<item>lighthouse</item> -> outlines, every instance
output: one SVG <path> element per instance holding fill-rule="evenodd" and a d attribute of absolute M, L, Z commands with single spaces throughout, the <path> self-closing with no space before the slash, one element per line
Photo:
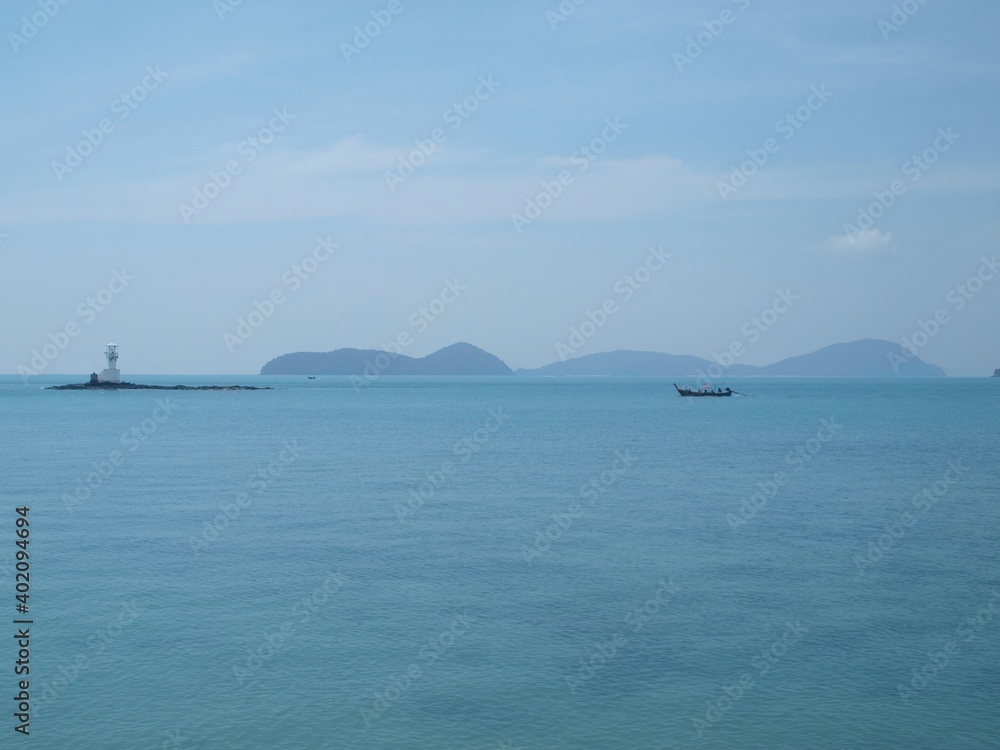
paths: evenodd
<path fill-rule="evenodd" d="M 118 346 L 112 343 L 108 343 L 105 354 L 107 361 L 107 367 L 100 375 L 98 379 L 100 383 L 121 383 L 121 375 L 118 366 Z"/>

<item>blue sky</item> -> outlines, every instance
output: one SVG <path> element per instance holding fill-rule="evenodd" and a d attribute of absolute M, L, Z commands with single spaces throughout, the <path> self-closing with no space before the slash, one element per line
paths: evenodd
<path fill-rule="evenodd" d="M 908 1 L 909 15 L 880 0 L 811 3 L 750 0 L 686 3 L 631 0 L 559 2 L 476 3 L 423 0 L 344 3 L 186 0 L 164 3 L 10 0 L 1 13 L 4 116 L 0 122 L 4 169 L 0 173 L 0 372 L 14 373 L 51 342 L 41 373 L 83 373 L 99 367 L 105 342 L 120 343 L 124 373 L 250 373 L 284 352 L 379 347 L 406 331 L 414 336 L 405 353 L 419 356 L 459 340 L 478 344 L 518 368 L 558 360 L 557 347 L 610 297 L 617 308 L 576 351 L 577 355 L 626 348 L 712 356 L 738 342 L 749 344 L 739 361 L 759 365 L 849 339 L 910 337 L 943 309 L 947 317 L 919 347 L 919 355 L 956 375 L 983 375 L 1000 366 L 1000 284 L 987 264 L 1000 249 L 996 25 L 1000 7 L 986 2 Z M 751 343 L 740 330 L 773 304 L 780 289 L 799 298 Z M 645 263 L 654 246 L 671 257 L 625 300 L 615 287 Z M 448 282 L 466 289 L 426 326 L 414 325 Z M 237 328 L 276 290 L 283 300 L 234 344 Z M 862 228 L 858 214 L 877 202 L 892 203 Z M 339 248 L 317 262 L 318 239 Z M 975 293 L 954 291 L 978 273 Z M 213 195 L 193 213 L 196 192 Z M 124 268 L 128 285 L 110 282 Z M 526 222 L 530 203 L 543 208 Z"/>

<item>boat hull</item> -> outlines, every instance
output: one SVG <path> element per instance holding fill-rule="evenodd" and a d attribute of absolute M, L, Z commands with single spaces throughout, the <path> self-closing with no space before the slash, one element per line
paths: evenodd
<path fill-rule="evenodd" d="M 675 383 L 674 386 L 680 396 L 685 397 L 729 397 L 733 394 L 732 390 L 728 389 L 725 391 L 700 391 L 689 389 L 681 389 Z"/>

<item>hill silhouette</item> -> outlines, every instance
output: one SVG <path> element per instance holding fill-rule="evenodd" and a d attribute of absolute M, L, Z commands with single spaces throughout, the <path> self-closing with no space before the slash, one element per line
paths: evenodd
<path fill-rule="evenodd" d="M 876 338 L 831 345 L 810 353 L 785 359 L 767 366 L 756 366 L 738 363 L 722 369 L 714 361 L 696 356 L 643 351 L 621 350 L 587 355 L 533 369 L 520 369 L 515 373 L 498 357 L 468 343 L 457 343 L 420 358 L 389 354 L 384 351 L 347 348 L 324 353 L 304 352 L 286 354 L 269 361 L 261 370 L 261 375 L 359 375 L 372 374 L 394 376 L 498 376 L 515 374 L 521 376 L 612 376 L 716 377 L 778 376 L 801 377 L 946 377 L 942 368 L 926 362 L 902 349 L 898 344 Z"/>
<path fill-rule="evenodd" d="M 364 350 L 347 348 L 324 353 L 308 352 L 286 354 L 278 357 L 265 364 L 261 371 L 261 375 L 364 375 L 366 369 L 382 375 L 395 376 L 440 376 L 444 375 L 461 376 L 511 375 L 513 371 L 502 360 L 479 348 L 467 343 L 456 343 L 421 358 L 416 358 L 405 355 L 393 355 L 381 350 Z"/>

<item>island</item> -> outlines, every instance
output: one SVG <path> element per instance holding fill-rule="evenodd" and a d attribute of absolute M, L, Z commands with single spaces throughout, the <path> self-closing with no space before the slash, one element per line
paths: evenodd
<path fill-rule="evenodd" d="M 123 382 L 96 382 L 92 381 L 86 383 L 49 386 L 46 390 L 157 390 L 180 391 L 244 391 L 275 390 L 270 387 L 235 385 L 220 386 L 216 385 L 191 386 L 179 385 L 170 386 L 138 384 Z"/>
<path fill-rule="evenodd" d="M 46 390 L 157 390 L 180 391 L 241 391 L 274 390 L 269 387 L 245 386 L 238 385 L 224 386 L 211 385 L 199 386 L 186 386 L 182 385 L 168 386 L 138 384 L 121 381 L 121 372 L 118 367 L 119 353 L 119 348 L 117 344 L 109 343 L 105 351 L 107 366 L 100 374 L 96 372 L 92 373 L 88 382 L 84 383 L 47 387 Z"/>
<path fill-rule="evenodd" d="M 268 362 L 260 371 L 260 375 L 353 376 L 505 376 L 514 374 L 511 368 L 496 356 L 468 343 L 457 343 L 420 358 L 378 350 L 341 349 L 330 352 L 302 352 L 282 355 Z"/>
<path fill-rule="evenodd" d="M 689 355 L 679 355 L 656 352 L 623 350 L 585 355 L 551 363 L 539 368 L 513 370 L 498 357 L 468 343 L 454 344 L 421 358 L 381 350 L 344 348 L 328 352 L 300 352 L 281 355 L 264 365 L 259 374 L 267 376 L 483 376 L 604 377 L 694 377 L 715 379 L 721 377 L 879 377 L 932 378 L 947 377 L 942 368 L 925 362 L 896 343 L 873 338 L 831 345 L 807 354 L 788 358 L 769 365 L 759 366 L 741 363 L 727 351 L 712 359 Z"/>
<path fill-rule="evenodd" d="M 1000 369 L 996 369 L 992 377 L 995 378 L 1000 378 Z"/>
<path fill-rule="evenodd" d="M 773 364 L 761 366 L 740 363 L 726 351 L 717 360 L 687 355 L 675 355 L 656 352 L 618 351 L 587 355 L 529 370 L 518 370 L 516 375 L 550 376 L 639 376 L 720 378 L 724 377 L 946 377 L 946 373 L 938 366 L 926 363 L 897 344 L 884 340 L 866 339 L 831 345 L 808 354 L 787 358 Z M 733 362 L 725 367 L 719 362 Z"/>

